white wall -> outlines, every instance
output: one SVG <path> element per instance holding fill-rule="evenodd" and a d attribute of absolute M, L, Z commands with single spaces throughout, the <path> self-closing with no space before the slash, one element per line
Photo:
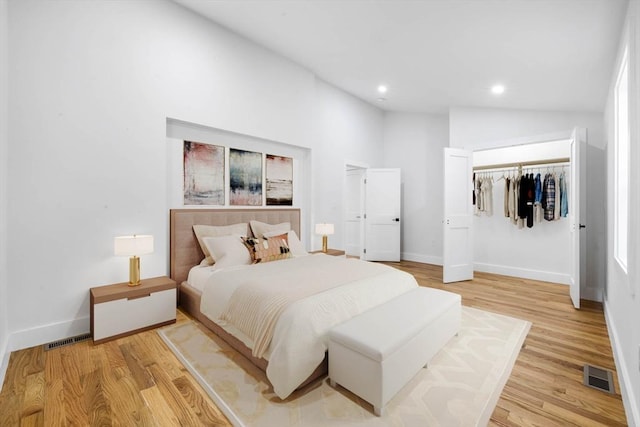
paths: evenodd
<path fill-rule="evenodd" d="M 251 137 L 205 126 L 169 119 L 167 119 L 167 159 L 168 205 L 170 209 L 184 207 L 183 198 L 184 185 L 183 172 L 183 141 L 187 140 L 223 146 L 229 148 L 239 149 L 274 155 L 289 157 L 293 159 L 293 207 L 301 209 L 301 233 L 299 237 L 308 249 L 311 234 L 308 215 L 311 197 L 310 184 L 310 149 L 298 146 L 285 144 L 260 138 Z M 229 172 L 229 164 L 226 164 L 225 177 Z M 241 206 L 229 206 L 227 190 L 227 207 L 236 208 Z M 223 206 L 200 206 L 205 207 L 223 208 Z M 263 190 L 263 200 L 267 197 Z"/>
<path fill-rule="evenodd" d="M 7 245 L 7 219 L 7 184 L 8 170 L 7 149 L 8 143 L 7 134 L 8 120 L 7 103 L 8 93 L 7 59 L 8 43 L 7 37 L 8 17 L 7 0 L 0 0 L 0 384 L 2 384 L 8 361 L 8 355 L 7 351 L 9 336 L 9 321 L 7 307 Z"/>
<path fill-rule="evenodd" d="M 492 165 L 498 165 L 508 163 L 512 163 L 533 162 L 545 159 L 568 159 L 571 155 L 571 139 L 566 140 L 556 140 L 547 142 L 533 143 L 481 150 L 477 150 L 473 152 L 473 164 L 474 168 L 479 166 L 490 167 L 497 169 L 506 169 L 504 168 L 496 168 Z M 536 165 L 525 165 L 525 169 L 529 167 Z"/>
<path fill-rule="evenodd" d="M 379 168 L 382 163 L 383 144 L 382 140 L 383 130 L 383 115 L 382 111 L 318 79 L 316 85 L 317 102 L 315 130 L 317 137 L 315 146 L 312 150 L 312 213 L 311 224 L 325 222 L 335 224 L 335 234 L 329 237 L 329 248 L 344 249 L 345 194 L 346 180 L 345 168 L 346 164 L 361 164 Z M 317 250 L 321 248 L 321 237 L 313 235 L 311 248 Z"/>
<path fill-rule="evenodd" d="M 443 237 L 442 223 L 443 213 L 442 209 L 443 191 L 443 148 L 448 146 L 449 136 L 448 132 L 449 124 L 447 115 L 438 115 L 388 112 L 384 117 L 384 167 L 397 167 L 402 169 L 402 234 L 401 259 L 442 265 Z"/>
<path fill-rule="evenodd" d="M 614 257 L 614 196 L 617 192 L 614 176 L 614 114 L 613 91 L 619 67 L 620 53 L 611 82 L 605 115 L 607 146 L 607 199 L 606 206 L 609 213 L 607 224 L 607 269 L 605 307 L 605 313 L 620 382 L 627 419 L 630 426 L 640 426 L 640 327 L 640 231 L 640 220 L 637 213 L 640 208 L 640 172 L 637 166 L 640 162 L 640 146 L 637 141 L 640 136 L 640 122 L 638 114 L 640 105 L 640 1 L 634 0 L 630 2 L 628 15 L 620 46 L 620 51 L 625 40 L 629 40 L 628 34 L 636 34 L 629 42 L 630 112 L 629 116 L 631 125 L 630 164 L 631 181 L 629 199 L 629 229 L 628 240 L 629 250 L 628 257 L 629 275 L 623 271 Z"/>
<path fill-rule="evenodd" d="M 605 195 L 600 172 L 604 169 L 604 151 L 605 141 L 603 127 L 603 115 L 599 113 L 529 111 L 457 107 L 450 110 L 450 146 L 475 150 L 522 142 L 532 137 L 543 136 L 560 139 L 567 136 L 573 127 L 577 126 L 587 128 L 588 136 L 587 159 L 587 204 L 586 215 L 587 227 L 586 231 L 587 245 L 587 275 L 586 288 L 582 290 L 582 297 L 601 301 L 604 286 L 605 270 Z M 490 266 L 489 270 L 518 276 L 538 278 L 542 280 L 557 280 L 566 274 L 555 260 L 568 260 L 568 253 L 560 246 L 545 252 L 544 259 L 533 254 L 524 260 L 516 253 L 507 253 L 513 244 L 503 244 L 517 238 L 509 235 L 515 233 L 510 226 L 494 229 L 493 239 L 501 243 L 501 247 L 490 247 L 490 252 L 499 251 L 502 264 Z M 539 240 L 545 237 L 532 234 L 523 234 L 517 241 L 525 247 L 531 244 L 531 239 Z M 562 227 L 556 223 L 550 227 Z M 553 232 L 543 234 L 551 236 Z"/>
<path fill-rule="evenodd" d="M 467 147 L 471 149 L 490 148 L 522 138 L 541 135 L 556 135 L 570 130 L 576 126 L 587 127 L 589 144 L 604 149 L 605 143 L 603 131 L 603 117 L 601 113 L 540 111 L 463 107 L 455 107 L 450 109 L 450 147 Z"/>
<path fill-rule="evenodd" d="M 156 251 L 142 260 L 142 277 L 168 274 L 168 163 L 166 145 L 166 119 L 171 118 L 311 149 L 313 158 L 312 185 L 318 190 L 311 204 L 319 220 L 338 220 L 338 207 L 331 201 L 342 198 L 343 157 L 360 158 L 373 164 L 379 160 L 382 142 L 381 111 L 317 80 L 312 73 L 168 1 L 125 1 L 58 2 L 14 0 L 9 3 L 9 71 L 12 80 L 9 101 L 9 169 L 11 204 L 8 208 L 8 283 L 11 348 L 21 348 L 89 330 L 89 287 L 127 280 L 127 260 L 112 256 L 113 236 L 132 233 L 154 234 Z"/>

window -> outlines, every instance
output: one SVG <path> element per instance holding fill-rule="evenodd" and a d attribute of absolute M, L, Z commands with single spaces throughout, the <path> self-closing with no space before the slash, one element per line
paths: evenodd
<path fill-rule="evenodd" d="M 630 137 L 629 120 L 628 48 L 625 48 L 614 90 L 615 115 L 614 120 L 615 132 L 614 147 L 615 153 L 614 176 L 614 216 L 614 254 L 615 258 L 625 272 L 627 272 L 628 250 L 627 238 L 628 234 L 628 211 L 629 189 L 629 141 Z"/>

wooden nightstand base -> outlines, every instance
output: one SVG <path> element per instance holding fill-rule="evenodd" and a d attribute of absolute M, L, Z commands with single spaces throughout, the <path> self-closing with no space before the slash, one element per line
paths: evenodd
<path fill-rule="evenodd" d="M 168 325 L 176 323 L 176 319 L 171 320 L 159 323 L 145 327 L 129 331 L 116 335 L 111 336 L 101 339 L 92 341 L 96 345 L 113 340 L 149 330 Z"/>

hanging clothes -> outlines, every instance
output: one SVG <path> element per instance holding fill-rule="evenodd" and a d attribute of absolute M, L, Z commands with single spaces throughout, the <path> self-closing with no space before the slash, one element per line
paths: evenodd
<path fill-rule="evenodd" d="M 509 218 L 510 215 L 509 210 L 509 200 L 510 182 L 510 178 L 506 177 L 504 179 L 505 182 L 504 187 L 503 208 L 504 217 Z"/>
<path fill-rule="evenodd" d="M 527 180 L 527 175 L 525 174 L 520 178 L 519 197 L 518 213 L 520 218 L 527 219 L 527 203 L 526 205 L 528 185 Z"/>
<path fill-rule="evenodd" d="M 552 174 L 546 174 L 543 185 L 543 197 L 542 201 L 544 213 L 544 219 L 551 222 L 554 218 L 555 206 L 555 195 L 556 191 L 555 186 L 555 181 Z"/>
<path fill-rule="evenodd" d="M 561 193 L 559 183 L 559 181 L 557 176 L 554 172 L 553 177 L 556 184 L 555 202 L 554 207 L 554 220 L 559 220 L 560 218 L 560 197 Z"/>
<path fill-rule="evenodd" d="M 565 175 L 564 170 L 560 175 L 559 179 L 560 193 L 560 217 L 567 217 L 568 213 L 568 197 L 566 183 Z"/>
<path fill-rule="evenodd" d="M 482 206 L 481 183 L 481 179 L 480 176 L 476 176 L 476 178 L 474 184 L 474 192 L 476 201 L 475 210 L 475 214 L 478 216 L 483 209 Z"/>
<path fill-rule="evenodd" d="M 542 199 L 542 185 L 540 173 L 537 173 L 534 180 L 535 189 L 534 212 L 535 223 L 541 223 L 543 218 Z"/>
<path fill-rule="evenodd" d="M 520 230 L 524 227 L 524 219 L 523 215 L 525 215 L 524 210 L 522 204 L 522 175 L 520 170 L 516 179 L 516 186 L 514 194 L 515 196 L 515 217 L 516 221 L 515 223 Z"/>
<path fill-rule="evenodd" d="M 493 185 L 492 178 L 486 176 L 482 181 L 481 189 L 482 193 L 483 206 L 483 210 L 487 216 L 493 216 Z"/>
<path fill-rule="evenodd" d="M 473 187 L 472 190 L 472 203 L 475 207 L 476 203 L 476 194 L 475 190 L 476 182 L 476 174 L 474 171 L 472 178 Z"/>
<path fill-rule="evenodd" d="M 509 197 L 508 201 L 509 213 L 509 217 L 512 223 L 516 225 L 516 200 L 515 196 L 516 180 L 517 179 L 513 178 L 510 180 L 509 191 Z"/>
<path fill-rule="evenodd" d="M 533 180 L 531 174 L 526 174 L 521 177 L 520 183 L 519 200 L 519 217 L 523 219 L 523 226 L 526 222 L 526 225 L 529 228 L 533 226 L 533 204 L 535 196 L 535 190 Z"/>
<path fill-rule="evenodd" d="M 527 219 L 526 224 L 528 228 L 532 228 L 534 224 L 534 213 L 535 191 L 535 184 L 533 174 L 527 174 L 526 177 L 526 200 L 525 200 L 527 216 L 526 219 Z"/>
<path fill-rule="evenodd" d="M 548 170 L 543 179 L 541 173 L 522 173 L 522 167 L 518 167 L 517 175 L 514 176 L 514 171 L 502 174 L 498 181 L 504 179 L 504 190 L 502 204 L 504 217 L 520 229 L 526 227 L 531 228 L 537 223 L 541 223 L 543 218 L 547 221 L 558 220 L 568 215 L 569 205 L 565 171 L 561 170 L 559 174 Z M 473 193 L 475 208 L 475 216 L 492 216 L 494 211 L 493 200 L 493 194 L 494 180 L 491 172 L 473 173 Z"/>

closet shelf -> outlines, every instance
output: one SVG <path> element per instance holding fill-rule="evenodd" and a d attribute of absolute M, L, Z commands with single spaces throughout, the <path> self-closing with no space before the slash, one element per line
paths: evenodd
<path fill-rule="evenodd" d="M 551 164 L 566 163 L 570 163 L 570 158 L 566 157 L 564 158 L 560 158 L 548 159 L 536 161 L 532 161 L 516 162 L 496 164 L 477 166 L 473 167 L 473 171 L 479 171 L 495 169 L 515 167 L 534 166 L 543 166 Z"/>

